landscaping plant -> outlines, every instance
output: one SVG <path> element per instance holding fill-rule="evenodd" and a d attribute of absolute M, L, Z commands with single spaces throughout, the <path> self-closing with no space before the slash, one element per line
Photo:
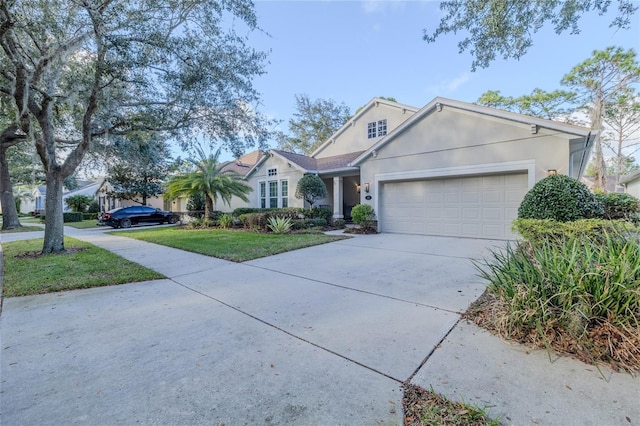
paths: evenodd
<path fill-rule="evenodd" d="M 289 233 L 293 225 L 291 219 L 287 218 L 279 217 L 269 217 L 267 226 L 274 234 L 284 234 Z"/>
<path fill-rule="evenodd" d="M 557 351 L 572 354 L 587 362 L 605 362 L 630 370 L 640 371 L 640 246 L 637 235 L 613 231 L 596 237 L 572 236 L 561 239 L 541 239 L 535 243 L 525 242 L 517 246 L 508 246 L 504 251 L 493 252 L 490 259 L 476 264 L 481 277 L 490 282 L 486 293 L 467 313 L 475 322 L 504 336 L 541 347 L 551 347 Z"/>
<path fill-rule="evenodd" d="M 531 190 L 526 194 L 518 210 L 518 218 L 531 219 L 549 219 L 564 222 L 587 218 L 601 218 L 604 213 L 602 205 L 582 182 L 567 176 L 558 174 L 546 177 L 535 184 Z"/>
<path fill-rule="evenodd" d="M 351 216 L 354 223 L 358 225 L 365 231 L 375 231 L 375 225 L 374 227 L 376 216 L 373 207 L 367 204 L 359 204 L 354 206 L 351 212 Z"/>

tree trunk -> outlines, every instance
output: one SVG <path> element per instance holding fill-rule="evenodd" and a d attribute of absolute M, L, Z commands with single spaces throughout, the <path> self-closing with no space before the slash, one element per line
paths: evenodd
<path fill-rule="evenodd" d="M 65 251 L 64 244 L 64 227 L 62 202 L 63 196 L 63 185 L 64 179 L 59 172 L 55 170 L 47 172 L 47 183 L 45 207 L 45 232 L 42 253 L 59 253 Z"/>
<path fill-rule="evenodd" d="M 603 154 L 601 138 L 597 136 L 594 146 L 594 191 L 606 192 L 606 166 Z M 591 129 L 601 131 L 603 127 L 603 119 L 602 119 L 604 108 L 604 95 L 600 89 L 595 98 L 591 111 Z"/>
<path fill-rule="evenodd" d="M 0 205 L 2 208 L 2 215 L 3 219 L 2 226 L 3 230 L 13 229 L 21 227 L 17 209 L 15 202 L 11 180 L 10 179 L 8 163 L 6 157 L 6 153 L 8 146 L 4 144 L 0 144 Z"/>
<path fill-rule="evenodd" d="M 214 203 L 212 197 L 210 197 L 207 193 L 205 196 L 205 216 L 203 216 L 207 219 L 211 218 L 211 215 L 214 210 Z"/>

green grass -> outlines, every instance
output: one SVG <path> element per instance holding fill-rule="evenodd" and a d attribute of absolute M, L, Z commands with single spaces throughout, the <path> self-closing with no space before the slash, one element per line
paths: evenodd
<path fill-rule="evenodd" d="M 32 226 L 24 225 L 21 227 L 8 230 L 0 230 L 0 233 L 5 234 L 11 233 L 26 232 L 40 231 L 44 231 L 44 227 L 38 226 Z M 22 225 L 22 220 L 21 223 Z"/>
<path fill-rule="evenodd" d="M 241 262 L 285 252 L 348 238 L 344 236 L 331 236 L 323 234 L 284 234 L 260 233 L 237 230 L 211 229 L 188 229 L 184 227 L 166 227 L 133 231 L 117 231 L 112 234 L 133 238 L 210 256 L 237 262 Z"/>
<path fill-rule="evenodd" d="M 83 229 L 96 228 L 98 227 L 97 222 L 98 221 L 94 219 L 92 220 L 84 220 L 81 222 L 68 222 L 63 225 L 68 226 L 78 229 Z"/>
<path fill-rule="evenodd" d="M 95 246 L 69 237 L 65 237 L 66 253 L 41 255 L 43 240 L 39 239 L 3 243 L 4 269 L 4 297 L 12 297 L 30 295 L 135 282 L 165 278 L 164 276 Z"/>

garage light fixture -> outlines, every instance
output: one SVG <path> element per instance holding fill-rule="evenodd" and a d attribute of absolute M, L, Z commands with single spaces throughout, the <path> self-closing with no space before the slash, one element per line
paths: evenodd
<path fill-rule="evenodd" d="M 368 182 L 364 184 L 364 189 L 366 193 L 369 193 L 370 191 L 370 185 Z"/>
<path fill-rule="evenodd" d="M 548 176 L 552 176 L 557 174 L 557 170 L 555 169 L 549 169 L 548 171 L 547 169 Z"/>
<path fill-rule="evenodd" d="M 356 190 L 358 194 L 361 192 L 361 186 L 358 184 L 356 184 Z"/>

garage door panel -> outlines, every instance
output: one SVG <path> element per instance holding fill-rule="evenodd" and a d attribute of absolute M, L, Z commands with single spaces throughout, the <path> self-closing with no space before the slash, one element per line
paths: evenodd
<path fill-rule="evenodd" d="M 527 173 L 434 179 L 427 180 L 383 183 L 379 217 L 383 231 L 390 232 L 461 236 L 481 238 L 510 239 L 515 237 L 511 232 L 511 223 L 517 216 L 518 207 L 528 189 Z"/>

